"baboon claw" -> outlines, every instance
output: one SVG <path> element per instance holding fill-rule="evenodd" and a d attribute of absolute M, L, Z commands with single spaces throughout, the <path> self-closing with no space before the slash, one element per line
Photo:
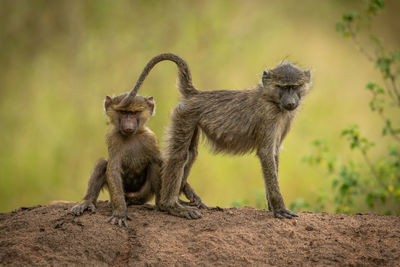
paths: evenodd
<path fill-rule="evenodd" d="M 87 210 L 91 212 L 91 213 L 95 213 L 96 209 L 95 205 L 92 203 L 84 202 L 82 202 L 78 204 L 71 208 L 71 212 L 76 216 L 79 216 L 83 214 L 85 210 Z"/>
<path fill-rule="evenodd" d="M 290 219 L 295 217 L 299 217 L 297 216 L 299 215 L 289 210 L 285 209 L 280 209 L 282 210 L 275 210 L 274 212 L 274 216 L 277 218 L 281 219 L 286 218 Z"/>
<path fill-rule="evenodd" d="M 117 223 L 119 227 L 126 226 L 124 227 L 128 227 L 127 219 L 128 220 L 133 220 L 128 216 L 120 216 L 112 215 L 112 216 L 108 218 L 104 221 L 109 222 L 110 222 L 111 225 L 117 225 Z"/>
<path fill-rule="evenodd" d="M 188 212 L 187 217 L 189 219 L 198 219 L 202 217 L 202 215 L 198 212 L 195 210 L 191 210 L 193 211 Z"/>
<path fill-rule="evenodd" d="M 179 204 L 186 206 L 193 207 L 200 209 L 212 209 L 212 208 L 203 203 L 200 199 L 200 201 L 191 201 L 187 202 L 182 200 L 179 200 Z"/>
<path fill-rule="evenodd" d="M 189 204 L 192 205 L 200 209 L 210 209 L 210 207 L 205 204 L 204 203 L 200 201 L 201 202 L 197 202 L 191 203 Z"/>
<path fill-rule="evenodd" d="M 88 210 L 92 213 L 96 213 L 96 207 L 93 205 L 95 204 L 91 204 L 88 206 Z"/>

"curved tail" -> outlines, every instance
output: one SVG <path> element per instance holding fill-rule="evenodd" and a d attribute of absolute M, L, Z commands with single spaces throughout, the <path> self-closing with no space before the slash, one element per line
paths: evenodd
<path fill-rule="evenodd" d="M 189 96 L 198 92 L 193 85 L 190 71 L 188 66 L 186 62 L 180 57 L 174 54 L 170 53 L 163 53 L 152 58 L 147 64 L 143 70 L 136 83 L 134 87 L 131 91 L 122 101 L 119 106 L 123 107 L 124 106 L 129 105 L 131 99 L 135 97 L 142 84 L 149 73 L 156 64 L 162 61 L 166 60 L 173 61 L 177 65 L 178 69 L 178 88 L 180 92 L 183 96 Z"/>

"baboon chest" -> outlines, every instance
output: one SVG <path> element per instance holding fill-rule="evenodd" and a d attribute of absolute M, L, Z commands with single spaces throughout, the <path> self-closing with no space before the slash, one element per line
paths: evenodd
<path fill-rule="evenodd" d="M 144 154 L 137 150 L 135 151 L 125 151 L 124 156 L 122 162 L 122 172 L 121 174 L 124 185 L 125 192 L 134 192 L 139 191 L 144 184 L 146 180 L 147 176 L 147 171 L 148 167 L 151 163 L 149 157 L 141 156 Z"/>
<path fill-rule="evenodd" d="M 276 132 L 277 130 L 276 138 L 277 138 L 276 142 L 279 146 L 281 144 L 290 129 L 291 123 L 294 117 L 294 114 L 287 112 L 286 112 L 282 114 L 281 115 L 276 126 Z"/>

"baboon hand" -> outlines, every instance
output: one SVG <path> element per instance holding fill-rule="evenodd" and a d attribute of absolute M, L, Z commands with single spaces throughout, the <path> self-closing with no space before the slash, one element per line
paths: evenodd
<path fill-rule="evenodd" d="M 288 218 L 290 219 L 294 217 L 298 217 L 298 214 L 295 213 L 287 209 L 283 208 L 284 209 L 278 209 L 273 211 L 274 215 L 274 217 L 282 219 L 284 218 Z"/>
<path fill-rule="evenodd" d="M 128 225 L 127 221 L 130 220 L 131 220 L 131 218 L 125 214 L 125 215 L 120 216 L 116 214 L 115 215 L 115 211 L 114 214 L 105 221 L 112 223 L 110 224 L 113 225 L 117 225 L 117 223 L 119 227 L 126 226 L 124 227 L 128 227 Z"/>
<path fill-rule="evenodd" d="M 88 201 L 84 201 L 78 204 L 73 207 L 72 207 L 71 211 L 75 216 L 79 216 L 82 215 L 85 210 L 88 210 L 93 213 L 96 211 L 96 208 L 93 202 Z"/>

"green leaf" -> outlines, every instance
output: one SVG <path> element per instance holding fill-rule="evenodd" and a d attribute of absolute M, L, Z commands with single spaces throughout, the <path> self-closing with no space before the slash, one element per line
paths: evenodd
<path fill-rule="evenodd" d="M 342 19 L 343 22 L 345 23 L 349 23 L 355 21 L 353 20 L 356 20 L 354 19 L 359 17 L 359 14 L 358 13 L 353 11 L 354 12 L 346 13 L 348 14 L 343 14 Z"/>
<path fill-rule="evenodd" d="M 368 82 L 366 86 L 366 89 L 373 91 L 376 85 L 376 84 L 372 82 Z"/>
<path fill-rule="evenodd" d="M 370 0 L 367 7 L 367 13 L 370 15 L 376 15 L 379 11 L 383 10 L 384 6 L 384 0 Z"/>

